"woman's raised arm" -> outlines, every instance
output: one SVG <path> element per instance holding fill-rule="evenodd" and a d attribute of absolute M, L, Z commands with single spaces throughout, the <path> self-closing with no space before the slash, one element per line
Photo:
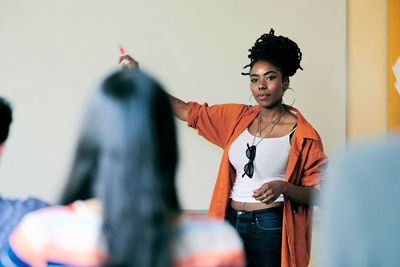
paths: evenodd
<path fill-rule="evenodd" d="M 183 121 L 187 121 L 188 107 L 188 103 L 185 102 L 171 95 L 169 95 L 172 108 L 173 108 L 174 114 L 177 118 Z M 138 62 L 135 60 L 129 55 L 122 55 L 124 56 L 120 56 L 119 61 L 120 64 L 123 61 L 127 61 L 130 63 L 125 63 L 124 66 L 130 68 L 138 68 L 139 66 Z"/>

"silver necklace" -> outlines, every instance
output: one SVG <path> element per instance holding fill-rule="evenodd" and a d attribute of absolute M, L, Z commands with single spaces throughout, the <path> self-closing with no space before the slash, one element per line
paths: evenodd
<path fill-rule="evenodd" d="M 271 124 L 270 123 L 265 126 L 264 128 L 260 129 L 261 123 L 261 111 L 258 116 L 257 131 L 257 132 L 255 136 L 253 136 L 252 146 L 254 145 L 255 141 L 256 136 L 260 138 L 260 139 L 255 145 L 256 146 L 265 138 L 261 136 L 261 132 L 267 127 Z M 286 110 L 284 106 L 278 118 L 272 121 L 272 126 L 268 132 L 266 136 L 266 137 L 270 135 L 272 131 L 275 127 L 280 121 L 284 114 Z"/>

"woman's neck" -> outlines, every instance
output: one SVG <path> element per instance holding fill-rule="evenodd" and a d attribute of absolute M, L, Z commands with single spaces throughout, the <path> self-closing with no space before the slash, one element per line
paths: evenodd
<path fill-rule="evenodd" d="M 273 107 L 269 108 L 261 107 L 259 116 L 262 122 L 271 122 L 275 120 L 282 115 L 282 114 L 285 110 L 285 106 L 282 104 L 278 104 Z"/>

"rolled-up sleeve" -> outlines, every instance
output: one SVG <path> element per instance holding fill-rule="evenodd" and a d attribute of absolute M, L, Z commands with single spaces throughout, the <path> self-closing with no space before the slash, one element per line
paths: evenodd
<path fill-rule="evenodd" d="M 226 104 L 209 106 L 207 103 L 201 104 L 194 102 L 189 102 L 188 116 L 187 117 L 188 126 L 193 128 L 197 130 L 199 135 L 203 136 L 204 138 L 222 148 L 224 147 L 237 119 L 241 114 L 243 110 L 242 105 L 238 104 Z"/>
<path fill-rule="evenodd" d="M 322 144 L 321 140 L 312 140 L 309 153 L 308 154 L 307 159 L 304 166 L 304 169 L 301 180 L 301 184 L 304 186 L 309 186 L 314 188 L 320 190 L 320 183 L 328 163 L 328 159 L 323 150 Z"/>

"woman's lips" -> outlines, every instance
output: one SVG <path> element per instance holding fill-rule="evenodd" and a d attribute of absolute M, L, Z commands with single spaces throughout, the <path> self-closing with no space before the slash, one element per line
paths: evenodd
<path fill-rule="evenodd" d="M 257 95 L 257 97 L 260 101 L 265 100 L 269 97 L 269 94 L 263 94 L 261 95 Z"/>

